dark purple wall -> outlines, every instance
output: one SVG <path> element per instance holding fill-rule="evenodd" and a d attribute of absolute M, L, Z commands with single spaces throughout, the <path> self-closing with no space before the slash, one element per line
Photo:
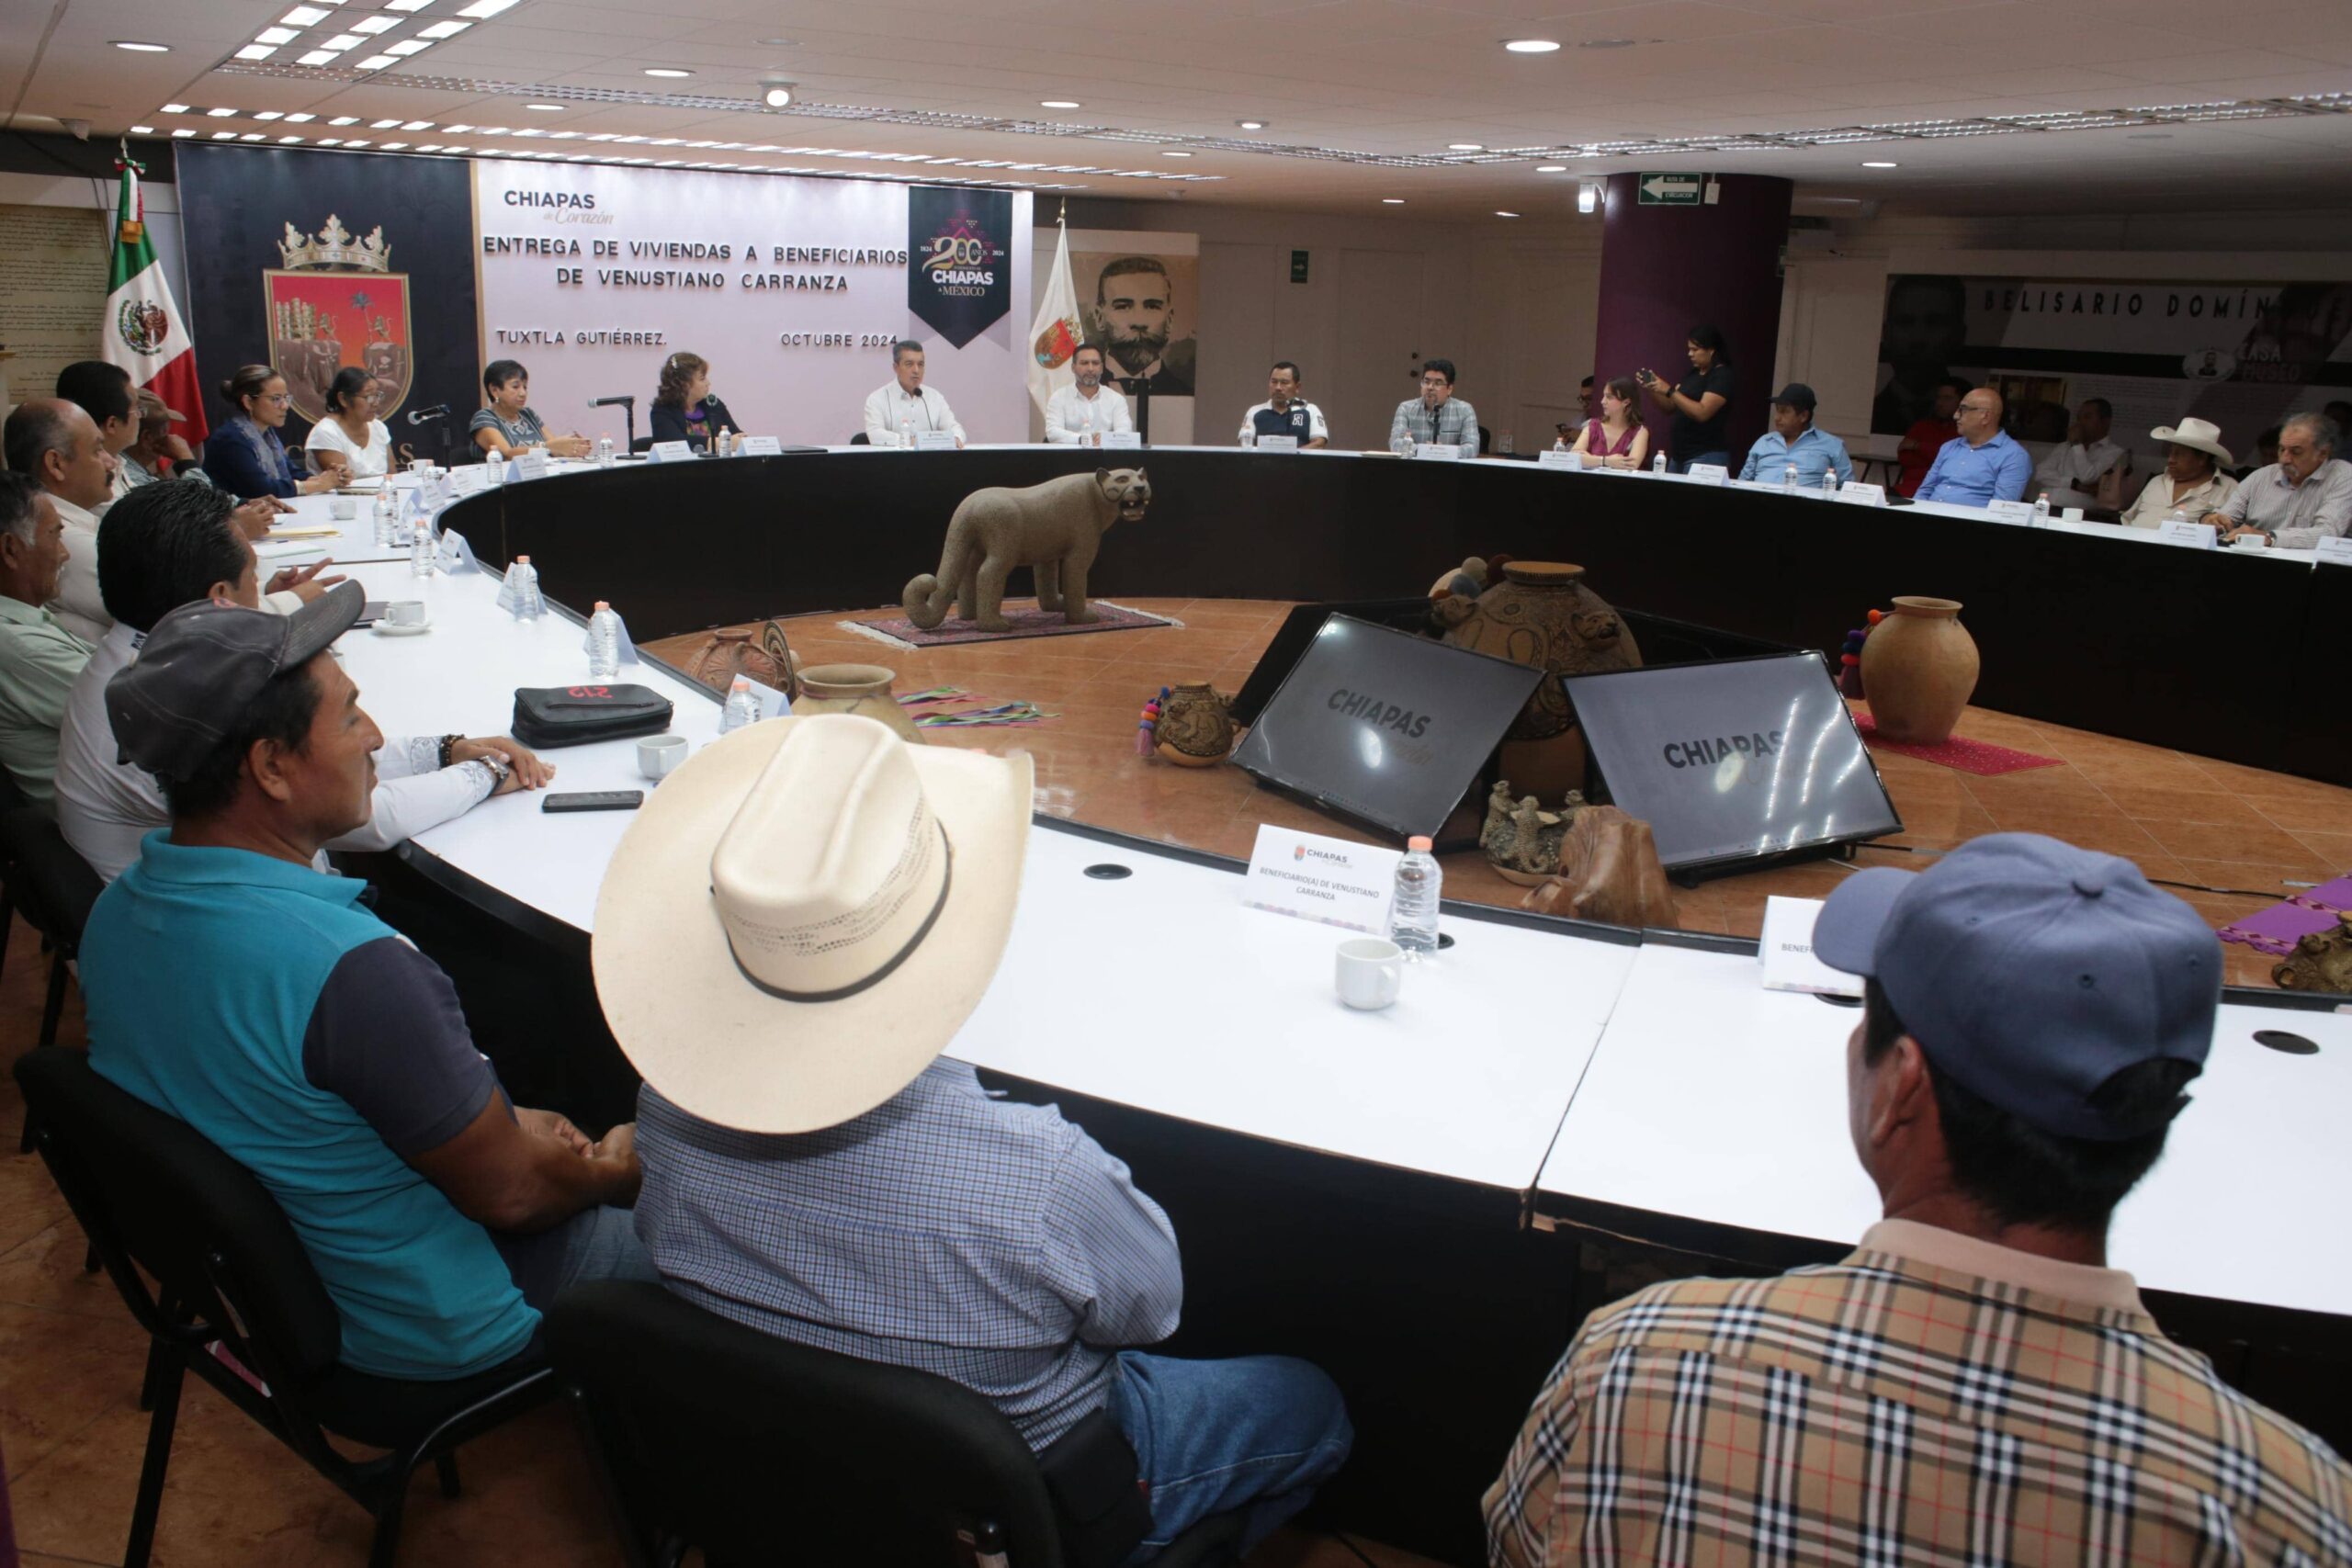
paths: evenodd
<path fill-rule="evenodd" d="M 1635 173 L 1609 177 L 1596 343 L 1595 384 L 1646 367 L 1673 383 L 1689 372 L 1685 335 L 1691 325 L 1709 321 L 1724 332 L 1737 381 L 1730 404 L 1730 446 L 1734 468 L 1768 427 L 1782 288 L 1777 266 L 1788 234 L 1792 183 L 1778 177 L 1722 175 L 1716 205 L 1684 208 L 1638 205 Z M 1663 450 L 1672 412 L 1645 393 L 1641 399 L 1655 449 Z"/>

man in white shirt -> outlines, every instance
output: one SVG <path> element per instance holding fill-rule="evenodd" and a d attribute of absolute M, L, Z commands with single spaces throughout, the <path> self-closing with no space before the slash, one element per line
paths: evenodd
<path fill-rule="evenodd" d="M 1249 445 L 1267 435 L 1297 437 L 1300 448 L 1321 448 L 1328 445 L 1328 427 L 1319 408 L 1298 396 L 1302 374 L 1295 362 L 1283 361 L 1274 364 L 1269 377 L 1270 398 L 1247 411 L 1238 434 Z"/>
<path fill-rule="evenodd" d="M 2099 505 L 2120 505 L 2122 478 L 2132 469 L 2129 451 L 2109 439 L 2112 422 L 2111 404 L 2103 398 L 2091 398 L 2081 405 L 2064 443 L 2047 456 L 2034 472 L 2034 489 L 2039 492 L 2077 491 L 2095 499 Z"/>
<path fill-rule="evenodd" d="M 121 367 L 99 359 L 71 363 L 59 373 L 55 396 L 82 407 L 96 425 L 109 470 L 110 493 L 118 497 L 132 487 L 122 462 L 122 454 L 137 442 L 141 429 L 129 373 Z"/>
<path fill-rule="evenodd" d="M 100 516 L 114 500 L 111 475 L 97 426 L 79 405 L 60 400 L 28 400 L 8 415 L 0 441 L 8 468 L 33 479 L 50 496 L 63 525 L 67 559 L 60 574 L 57 596 L 48 606 L 60 626 L 85 642 L 97 643 L 110 623 L 99 594 L 96 571 L 96 545 Z"/>
<path fill-rule="evenodd" d="M 924 386 L 925 351 L 920 343 L 903 340 L 893 345 L 894 379 L 870 394 L 865 404 L 865 432 L 870 445 L 879 447 L 911 446 L 925 433 L 943 432 L 952 434 L 958 449 L 966 445 L 966 434 L 942 394 Z"/>
<path fill-rule="evenodd" d="M 107 604 L 117 614 L 68 695 L 59 739 L 55 799 L 60 826 L 70 845 L 109 883 L 139 856 L 141 838 L 170 821 L 170 809 L 154 777 L 121 758 L 104 698 L 109 679 L 134 661 L 148 627 L 182 604 L 214 596 L 253 608 L 263 605 L 252 546 L 232 519 L 235 498 L 212 487 L 169 481 L 141 487 L 108 513 L 105 568 Z M 376 754 L 371 819 L 328 847 L 356 851 L 383 850 L 467 811 L 492 795 L 544 785 L 554 770 L 511 739 L 448 737 L 389 738 Z"/>
<path fill-rule="evenodd" d="M 2277 463 L 2254 471 L 2220 508 L 2201 519 L 2216 527 L 2227 543 L 2259 535 L 2279 547 L 2311 549 L 2324 537 L 2341 537 L 2352 531 L 2352 465 L 2336 458 L 2343 435 L 2332 421 L 2320 414 L 2303 413 L 2290 417 L 2281 425 Z"/>
<path fill-rule="evenodd" d="M 1132 432 L 1134 425 L 1124 396 L 1102 386 L 1104 361 L 1102 348 L 1091 344 L 1079 347 L 1071 361 L 1075 382 L 1053 392 L 1044 414 L 1046 442 L 1059 445 L 1102 446 L 1105 434 Z"/>

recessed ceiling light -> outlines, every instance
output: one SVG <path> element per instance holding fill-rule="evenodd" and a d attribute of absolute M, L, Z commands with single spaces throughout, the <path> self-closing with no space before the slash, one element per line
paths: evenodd
<path fill-rule="evenodd" d="M 339 52 L 355 48 L 364 41 L 356 33 L 343 32 L 320 42 L 319 49 Z"/>
<path fill-rule="evenodd" d="M 1080 102 L 1070 100 L 1041 100 L 1038 107 L 1058 110 L 1074 110 L 1083 107 Z"/>
<path fill-rule="evenodd" d="M 275 46 L 255 43 L 241 47 L 235 53 L 235 58 L 247 61 L 258 61 L 266 59 L 277 51 Z"/>
<path fill-rule="evenodd" d="M 530 103 L 524 106 L 526 109 L 538 112 L 561 112 L 565 107 L 560 104 Z"/>
<path fill-rule="evenodd" d="M 1503 46 L 1508 51 L 1521 54 L 1541 54 L 1557 51 L 1563 47 L 1555 40 L 1538 39 L 1506 39 Z"/>
<path fill-rule="evenodd" d="M 1482 143 L 1449 143 L 1449 151 L 1461 152 L 1478 152 L 1484 150 Z"/>
<path fill-rule="evenodd" d="M 283 118 L 281 111 L 257 111 L 253 118 L 260 121 L 272 121 Z"/>
<path fill-rule="evenodd" d="M 130 128 L 132 134 L 153 134 L 156 128 L 150 126 L 135 125 Z"/>
<path fill-rule="evenodd" d="M 354 70 L 369 72 L 384 70 L 400 62 L 400 56 L 387 52 L 368 56 L 355 62 Z"/>
<path fill-rule="evenodd" d="M 218 141 L 228 141 L 234 140 L 238 133 L 232 131 L 218 131 L 211 134 L 211 139 Z"/>
<path fill-rule="evenodd" d="M 266 136 L 262 133 L 244 133 L 239 137 L 239 141 L 259 141 L 266 140 Z"/>
<path fill-rule="evenodd" d="M 370 130 L 398 129 L 402 123 L 398 117 L 375 119 L 370 124 Z"/>
<path fill-rule="evenodd" d="M 121 50 L 137 52 L 170 52 L 170 46 L 148 41 L 124 39 L 112 41 L 112 46 Z"/>
<path fill-rule="evenodd" d="M 189 113 L 190 106 L 185 104 L 168 103 L 161 107 L 164 113 L 178 115 Z"/>
<path fill-rule="evenodd" d="M 1893 169 L 1899 166 L 1897 163 L 1887 161 L 1864 161 L 1860 166 L 1872 169 Z"/>
<path fill-rule="evenodd" d="M 412 120 L 404 123 L 399 128 L 406 131 L 413 131 L 428 130 L 433 129 L 433 122 L 422 120 Z"/>
<path fill-rule="evenodd" d="M 1188 158 L 1194 155 L 1190 151 L 1171 150 L 1163 150 L 1162 156 L 1173 158 Z"/>
<path fill-rule="evenodd" d="M 214 107 L 207 110 L 206 115 L 210 118 L 234 118 L 238 111 L 232 108 L 225 107 Z"/>
<path fill-rule="evenodd" d="M 427 8 L 434 0 L 389 0 L 388 8 L 396 11 L 412 13 Z"/>
<path fill-rule="evenodd" d="M 277 138 L 279 145 L 303 143 L 306 139 L 300 135 L 288 135 Z"/>
<path fill-rule="evenodd" d="M 687 69 L 655 67 L 644 69 L 643 73 L 649 76 L 668 79 L 683 79 L 690 76 L 694 73 Z"/>
<path fill-rule="evenodd" d="M 175 138 L 192 138 L 196 133 L 192 129 L 176 129 L 171 134 Z"/>
<path fill-rule="evenodd" d="M 427 39 L 439 39 L 455 36 L 472 26 L 470 22 L 446 20 L 423 28 L 418 36 Z"/>
<path fill-rule="evenodd" d="M 386 48 L 386 51 L 397 57 L 413 56 L 432 47 L 433 40 L 419 39 L 413 39 L 389 44 Z"/>
<path fill-rule="evenodd" d="M 298 28 L 306 28 L 324 19 L 328 14 L 327 10 L 312 6 L 297 6 L 279 18 L 282 25 Z"/>
<path fill-rule="evenodd" d="M 1497 209 L 1494 215 L 1499 218 L 1511 219 L 1519 218 L 1521 214 L 1510 210 Z"/>
<path fill-rule="evenodd" d="M 288 113 L 284 118 L 288 124 L 310 123 L 318 118 L 313 114 L 307 112 Z"/>
<path fill-rule="evenodd" d="M 328 64 L 335 59 L 336 51 L 321 49 L 311 51 L 299 57 L 299 63 L 309 66 L 317 66 Z"/>
<path fill-rule="evenodd" d="M 343 143 L 347 148 L 364 148 L 373 144 L 368 139 L 349 139 Z"/>
<path fill-rule="evenodd" d="M 1632 47 L 1636 40 L 1629 38 L 1601 38 L 1581 40 L 1577 45 L 1580 49 L 1601 50 L 1610 50 Z"/>
<path fill-rule="evenodd" d="M 769 78 L 763 83 L 762 101 L 768 108 L 780 109 L 789 107 L 794 98 L 794 84 L 778 78 Z"/>
<path fill-rule="evenodd" d="M 1238 128 L 1248 130 L 1256 131 L 1267 129 L 1267 122 L 1254 119 L 1241 119 L 1235 122 Z"/>
<path fill-rule="evenodd" d="M 405 142 L 388 141 L 381 144 L 382 150 L 390 151 L 407 150 L 409 144 Z"/>
<path fill-rule="evenodd" d="M 503 127 L 483 126 L 477 129 L 479 134 L 489 136 L 502 136 L 509 133 L 509 128 Z"/>
<path fill-rule="evenodd" d="M 1537 165 L 1535 172 L 1544 174 L 1553 174 L 1567 172 L 1567 165 L 1556 164 Z"/>
<path fill-rule="evenodd" d="M 363 18 L 352 24 L 352 31 L 365 35 L 372 35 L 392 30 L 401 25 L 401 18 L 393 16 L 379 16 Z"/>
<path fill-rule="evenodd" d="M 328 123 L 334 127 L 344 127 L 357 124 L 358 120 L 357 117 L 348 116 L 338 116 L 330 119 Z"/>
<path fill-rule="evenodd" d="M 1404 198 L 1381 198 L 1384 205 L 1404 205 Z"/>
<path fill-rule="evenodd" d="M 457 14 L 461 17 L 479 19 L 493 17 L 511 7 L 517 0 L 474 0 L 474 3 L 462 7 Z"/>

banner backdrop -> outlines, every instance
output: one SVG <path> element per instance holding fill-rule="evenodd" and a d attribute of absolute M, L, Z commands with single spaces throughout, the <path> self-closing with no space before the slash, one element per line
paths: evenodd
<path fill-rule="evenodd" d="M 959 349 L 1006 315 L 1012 300 L 1012 197 L 1008 192 L 916 186 L 908 191 L 908 301 L 910 311 Z"/>
<path fill-rule="evenodd" d="M 2074 409 L 2089 397 L 2106 398 L 2114 407 L 2113 440 L 2138 454 L 2134 470 L 2144 475 L 2163 460 L 2149 430 L 2189 415 L 2211 421 L 2241 460 L 2251 460 L 2257 434 L 2291 412 L 2316 409 L 2352 388 L 2352 285 L 2324 283 L 2260 284 L 2091 279 L 2065 281 L 1905 274 L 1889 278 L 1872 422 L 1874 433 L 1903 434 L 1931 406 L 1937 379 L 1954 375 L 2003 390 L 2011 434 L 2020 441 L 2052 443 L 2064 439 Z"/>
<path fill-rule="evenodd" d="M 809 444 L 843 443 L 861 429 L 864 398 L 890 378 L 890 344 L 904 336 L 927 344 L 927 383 L 946 397 L 974 442 L 1021 441 L 1025 423 L 1026 344 L 1016 344 L 1006 305 L 1028 288 L 1027 246 L 1009 247 L 1002 236 L 1029 220 L 1029 194 L 943 192 L 865 181 L 483 160 L 475 164 L 483 357 L 519 360 L 531 377 L 531 400 L 551 430 L 622 438 L 623 411 L 588 406 L 598 396 L 634 395 L 637 434 L 645 436 L 660 370 L 673 352 L 692 352 L 710 362 L 711 387 L 751 433 Z M 910 310 L 910 272 L 922 259 L 910 244 L 911 197 L 950 196 L 978 219 L 984 265 L 937 270 L 995 274 L 979 296 L 949 296 L 956 304 L 997 296 L 993 321 L 951 318 L 954 333 Z M 986 223 L 998 222 L 997 259 L 988 259 Z M 957 260 L 970 255 L 959 232 Z"/>
<path fill-rule="evenodd" d="M 1153 444 L 1189 444 L 1194 437 L 1194 394 L 1197 376 L 1198 240 L 1193 233 L 1070 230 L 1071 268 L 1087 343 L 1105 350 L 1108 375 L 1125 389 L 1132 412 L 1137 401 L 1130 382 L 1140 378 L 1149 389 L 1148 435 Z"/>
<path fill-rule="evenodd" d="M 285 377 L 293 403 L 284 439 L 293 448 L 323 411 L 324 393 L 338 368 L 357 365 L 376 376 L 387 390 L 379 416 L 389 425 L 396 450 L 437 457 L 444 431 L 461 442 L 464 422 L 481 402 L 472 248 L 472 187 L 462 160 L 423 157 L 366 157 L 295 149 L 226 147 L 187 143 L 176 148 L 176 175 L 188 273 L 187 309 L 213 424 L 233 412 L 209 389 L 243 365 L 267 360 Z M 450 407 L 451 419 L 411 425 L 407 412 Z"/>

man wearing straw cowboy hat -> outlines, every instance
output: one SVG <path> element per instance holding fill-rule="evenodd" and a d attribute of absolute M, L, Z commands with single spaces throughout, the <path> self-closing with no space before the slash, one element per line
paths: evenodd
<path fill-rule="evenodd" d="M 1296 1510 L 1345 1458 L 1352 1437 L 1337 1388 L 1312 1365 L 1279 1357 L 1196 1362 L 1136 1353 L 1176 1328 L 1182 1290 L 1180 1253 L 1169 1220 L 1116 1160 L 1055 1110 L 991 1099 L 969 1066 L 939 1055 L 980 1001 L 1010 939 L 1025 850 L 1034 774 L 1030 758 L 906 745 L 876 720 L 822 715 L 759 724 L 709 746 L 664 781 L 624 835 L 600 890 L 593 953 L 596 987 L 614 1035 L 640 1074 L 639 1233 L 670 1288 L 707 1311 L 795 1342 L 943 1375 L 989 1397 L 1042 1455 L 1082 1421 L 1105 1410 L 1135 1448 L 1151 1506 L 1150 1550 L 1207 1516 L 1247 1508 L 1250 1543 Z"/>
<path fill-rule="evenodd" d="M 2151 432 L 2153 438 L 2167 446 L 2165 469 L 2152 477 L 2121 519 L 2125 525 L 2153 530 L 2176 513 L 2191 520 L 2202 520 L 2207 513 L 2220 510 L 2236 491 L 2237 481 L 2221 470 L 2233 462 L 2228 448 L 2221 443 L 2219 427 L 2202 419 L 2186 418 L 2176 427 L 2158 427 Z"/>

